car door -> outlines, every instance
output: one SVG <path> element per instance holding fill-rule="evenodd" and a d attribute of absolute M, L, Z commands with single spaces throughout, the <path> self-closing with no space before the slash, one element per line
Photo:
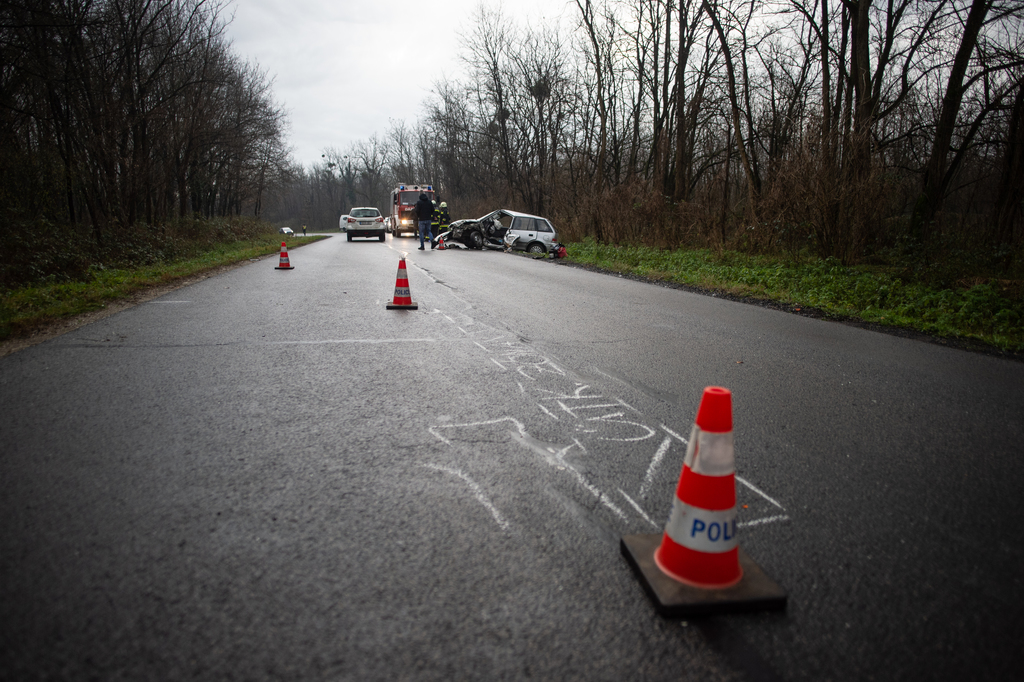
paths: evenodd
<path fill-rule="evenodd" d="M 556 240 L 556 234 L 552 225 L 546 219 L 540 218 L 535 218 L 535 224 L 537 235 L 537 239 L 544 243 L 545 249 L 550 252 L 554 241 Z"/>
<path fill-rule="evenodd" d="M 523 216 L 516 216 L 513 221 L 510 229 L 518 238 L 514 245 L 515 250 L 524 250 L 532 242 L 536 240 L 537 236 L 537 232 L 534 218 Z"/>

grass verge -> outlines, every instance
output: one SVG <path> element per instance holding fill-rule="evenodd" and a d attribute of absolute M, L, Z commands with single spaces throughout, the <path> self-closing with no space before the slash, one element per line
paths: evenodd
<path fill-rule="evenodd" d="M 36 330 L 62 320 L 101 309 L 112 302 L 121 300 L 148 289 L 169 284 L 225 266 L 277 253 L 281 242 L 276 234 L 262 238 L 212 244 L 199 255 L 141 267 L 118 269 L 94 269 L 84 281 L 63 282 L 30 286 L 0 292 L 0 341 L 27 336 Z M 293 247 L 317 241 L 326 237 L 292 237 Z"/>
<path fill-rule="evenodd" d="M 813 307 L 828 317 L 859 320 L 880 325 L 917 331 L 929 335 L 979 343 L 1012 353 L 1024 352 L 1024 303 L 1021 299 L 1021 282 L 976 278 L 942 289 L 906 279 L 892 269 L 872 267 L 847 267 L 834 260 L 795 261 L 787 258 L 705 250 L 661 250 L 644 247 L 602 245 L 590 240 L 567 246 L 570 261 L 616 272 L 723 292 L 739 297 L 773 301 L 795 307 Z"/>

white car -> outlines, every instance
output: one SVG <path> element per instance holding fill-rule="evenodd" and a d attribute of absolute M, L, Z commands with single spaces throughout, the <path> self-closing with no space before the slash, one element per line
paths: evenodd
<path fill-rule="evenodd" d="M 279 233 L 288 236 L 292 236 L 294 233 L 292 229 L 288 227 L 283 227 L 279 229 Z"/>
<path fill-rule="evenodd" d="M 341 232 L 346 232 L 347 228 L 347 222 L 350 215 L 344 214 L 346 215 L 342 215 L 339 221 L 339 228 Z"/>
<path fill-rule="evenodd" d="M 383 217 L 378 209 L 374 207 L 357 207 L 351 209 L 347 217 L 345 229 L 348 241 L 352 241 L 354 237 L 377 237 L 381 243 L 385 241 L 385 230 Z"/>

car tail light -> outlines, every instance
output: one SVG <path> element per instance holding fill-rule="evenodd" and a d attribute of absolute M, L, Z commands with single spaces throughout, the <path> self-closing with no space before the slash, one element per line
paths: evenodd
<path fill-rule="evenodd" d="M 355 218 L 349 217 L 347 221 L 347 222 L 352 223 L 353 223 L 357 222 Z"/>
<path fill-rule="evenodd" d="M 382 217 L 377 217 L 375 220 L 375 222 L 382 222 L 384 221 Z"/>

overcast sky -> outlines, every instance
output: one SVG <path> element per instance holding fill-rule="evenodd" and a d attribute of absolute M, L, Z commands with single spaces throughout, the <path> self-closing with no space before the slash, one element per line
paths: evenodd
<path fill-rule="evenodd" d="M 389 119 L 415 121 L 421 115 L 433 83 L 442 77 L 460 78 L 463 68 L 458 58 L 457 31 L 467 32 L 481 0 L 258 0 L 235 0 L 227 9 L 235 17 L 227 29 L 236 55 L 258 63 L 274 80 L 274 99 L 287 110 L 290 123 L 289 141 L 295 161 L 308 168 L 328 146 L 343 150 L 351 143 L 388 131 Z M 511 0 L 502 4 L 503 12 L 522 26 L 529 22 L 554 23 L 557 16 L 576 8 L 571 0 Z M 499 7 L 497 0 L 483 0 L 487 7 Z"/>

